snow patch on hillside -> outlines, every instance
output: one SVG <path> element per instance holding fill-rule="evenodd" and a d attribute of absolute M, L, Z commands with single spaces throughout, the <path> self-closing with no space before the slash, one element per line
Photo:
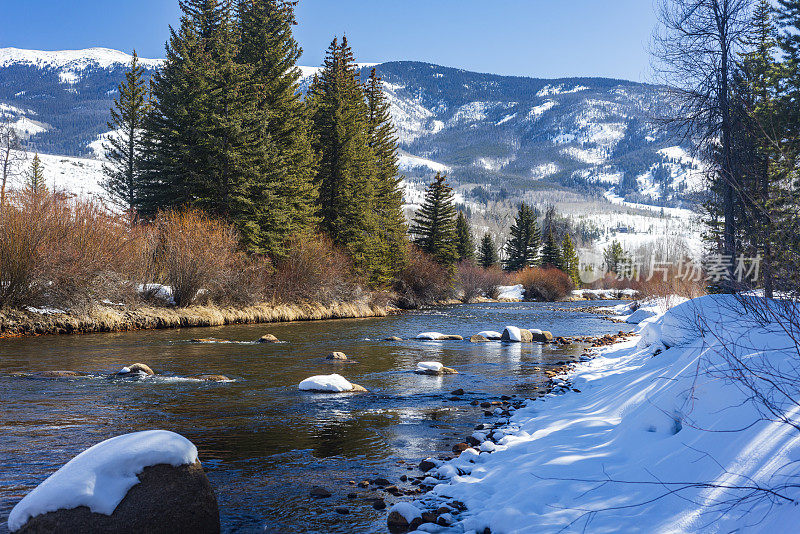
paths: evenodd
<path fill-rule="evenodd" d="M 527 115 L 526 119 L 530 121 L 535 121 L 539 119 L 545 113 L 558 105 L 558 103 L 552 100 L 544 103 L 540 105 L 533 107 Z"/>
<path fill-rule="evenodd" d="M 565 89 L 565 84 L 561 84 L 556 86 L 552 85 L 547 85 L 538 92 L 537 96 L 541 98 L 554 95 L 567 94 L 580 92 L 588 89 L 589 88 L 581 85 L 574 86 L 574 87 L 570 89 Z"/>
<path fill-rule="evenodd" d="M 532 169 L 531 175 L 531 179 L 536 180 L 540 180 L 546 178 L 559 172 L 560 168 L 556 163 L 548 163 L 542 164 Z"/>
<path fill-rule="evenodd" d="M 448 166 L 432 160 L 409 154 L 400 154 L 398 158 L 399 166 L 402 171 L 411 172 L 423 170 L 429 170 L 435 172 L 447 173 L 450 169 Z"/>
<path fill-rule="evenodd" d="M 46 186 L 54 190 L 66 191 L 79 196 L 100 199 L 107 199 L 107 194 L 101 184 L 105 178 L 103 170 L 103 162 L 95 159 L 78 158 L 45 154 L 39 154 Z M 14 152 L 21 157 L 12 168 L 10 184 L 11 187 L 22 187 L 34 156 L 32 152 L 25 153 Z"/>

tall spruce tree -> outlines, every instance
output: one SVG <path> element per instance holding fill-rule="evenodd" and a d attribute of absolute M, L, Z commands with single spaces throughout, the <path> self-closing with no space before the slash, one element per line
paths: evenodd
<path fill-rule="evenodd" d="M 546 268 L 553 267 L 557 269 L 564 270 L 564 265 L 561 248 L 556 241 L 551 228 L 547 235 L 542 251 L 541 265 Z"/>
<path fill-rule="evenodd" d="M 320 156 L 320 164 L 316 180 L 319 190 L 318 205 L 321 229 L 339 246 L 348 252 L 358 270 L 372 280 L 377 269 L 381 267 L 382 257 L 379 245 L 379 219 L 375 211 L 376 161 L 374 152 L 371 148 L 368 122 L 369 112 L 353 55 L 347 39 L 334 39 L 328 50 L 322 71 L 313 81 L 307 99 L 313 126 L 313 144 Z"/>
<path fill-rule="evenodd" d="M 492 237 L 488 232 L 483 237 L 479 248 L 478 261 L 480 266 L 486 269 L 497 265 L 499 261 L 499 257 L 496 246 Z"/>
<path fill-rule="evenodd" d="M 44 193 L 47 189 L 44 174 L 44 169 L 39 154 L 36 153 L 33 159 L 25 181 L 25 191 L 29 194 L 37 197 Z"/>
<path fill-rule="evenodd" d="M 459 211 L 456 222 L 457 249 L 458 261 L 472 261 L 475 256 L 475 243 L 469 223 L 463 212 Z"/>
<path fill-rule="evenodd" d="M 628 257 L 621 244 L 618 240 L 613 240 L 611 244 L 604 250 L 604 265 L 607 271 L 613 273 L 619 273 L 621 269 L 628 260 Z"/>
<path fill-rule="evenodd" d="M 250 82 L 256 90 L 249 93 L 256 101 L 255 111 L 263 127 L 262 152 L 275 155 L 262 161 L 261 175 L 254 189 L 259 232 L 257 247 L 274 258 L 283 258 L 289 240 L 309 234 L 315 228 L 315 203 L 317 192 L 313 182 L 316 169 L 316 158 L 311 144 L 310 127 L 299 87 L 301 73 L 296 64 L 302 52 L 293 35 L 296 0 L 238 0 L 238 9 L 241 40 L 237 61 L 250 69 Z"/>
<path fill-rule="evenodd" d="M 118 89 L 119 95 L 110 111 L 111 119 L 107 124 L 112 133 L 104 145 L 106 158 L 108 162 L 103 168 L 107 178 L 102 184 L 113 202 L 127 210 L 133 212 L 138 204 L 141 183 L 142 133 L 145 119 L 150 110 L 147 84 L 144 78 L 144 69 L 139 63 L 138 55 L 134 49 L 130 66 L 124 81 L 119 84 Z"/>
<path fill-rule="evenodd" d="M 530 206 L 523 202 L 520 207 L 514 223 L 510 230 L 510 237 L 506 245 L 506 258 L 504 262 L 505 269 L 509 271 L 518 271 L 528 267 L 533 267 L 539 264 L 539 252 L 541 241 L 541 236 L 535 212 Z"/>
<path fill-rule="evenodd" d="M 274 142 L 266 143 L 262 116 L 253 97 L 252 68 L 237 62 L 239 33 L 231 0 L 182 0 L 180 4 L 183 14 L 179 30 L 171 29 L 165 64 L 152 80 L 153 109 L 146 122 L 146 141 L 143 162 L 143 186 L 138 208 L 143 214 L 151 216 L 160 209 L 191 205 L 233 222 L 239 229 L 245 248 L 258 252 L 261 239 L 260 214 L 262 209 L 275 201 L 273 192 L 258 190 L 265 181 L 263 172 L 276 168 L 277 152 Z"/>
<path fill-rule="evenodd" d="M 406 263 L 407 237 L 408 229 L 402 207 L 403 203 L 402 178 L 399 172 L 397 136 L 390 112 L 390 105 L 383 91 L 382 82 L 373 68 L 365 88 L 366 98 L 368 108 L 369 144 L 375 156 L 375 174 L 374 207 L 377 216 L 380 240 L 378 244 L 380 255 L 374 274 L 374 282 L 385 284 L 391 281 Z"/>
<path fill-rule="evenodd" d="M 416 213 L 411 230 L 415 243 L 420 249 L 429 254 L 441 265 L 450 266 L 454 265 L 458 258 L 456 224 L 456 211 L 454 205 L 453 192 L 446 180 L 446 176 L 438 172 L 427 188 L 424 203 Z"/>
<path fill-rule="evenodd" d="M 563 236 L 562 247 L 563 269 L 570 277 L 574 286 L 578 289 L 581 285 L 580 272 L 579 268 L 580 262 L 574 243 L 570 235 L 568 233 Z"/>

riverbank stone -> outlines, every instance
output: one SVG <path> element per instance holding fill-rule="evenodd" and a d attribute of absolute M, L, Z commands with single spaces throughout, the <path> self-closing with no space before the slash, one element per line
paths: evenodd
<path fill-rule="evenodd" d="M 553 342 L 554 338 L 553 334 L 548 331 L 532 331 L 532 341 L 537 342 L 544 343 L 548 343 Z"/>
<path fill-rule="evenodd" d="M 217 500 L 209 481 L 203 470 L 201 463 L 197 461 L 193 464 L 176 467 L 164 464 L 147 467 L 138 475 L 140 482 L 132 487 L 110 516 L 93 512 L 86 506 L 49 512 L 32 518 L 14 534 L 110 532 L 117 534 L 138 534 L 144 532 L 155 534 L 169 534 L 179 532 L 203 534 L 216 534 L 220 532 L 220 522 Z"/>

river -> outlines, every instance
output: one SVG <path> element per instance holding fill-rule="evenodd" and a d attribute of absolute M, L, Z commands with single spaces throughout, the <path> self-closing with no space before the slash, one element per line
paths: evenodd
<path fill-rule="evenodd" d="M 367 499 L 383 493 L 351 486 L 348 482 L 384 477 L 395 483 L 424 457 L 446 454 L 479 423 L 493 420 L 469 402 L 495 399 L 502 395 L 524 396 L 546 381 L 542 371 L 556 362 L 573 360 L 583 352 L 580 347 L 461 342 L 381 341 L 389 336 L 414 337 L 418 332 L 433 331 L 468 336 L 483 330 L 501 330 L 507 325 L 550 330 L 555 336 L 598 335 L 632 329 L 574 309 L 582 304 L 508 303 L 451 306 L 381 318 L 0 340 L 0 532 L 7 532 L 6 520 L 12 507 L 37 484 L 85 448 L 119 434 L 150 429 L 165 429 L 180 433 L 195 443 L 219 500 L 223 532 L 363 533 L 386 532 L 385 512 L 376 511 Z M 369 389 L 369 394 L 334 396 L 299 392 L 296 384 L 309 376 L 336 372 Z M 109 380 L 101 377 L 135 361 L 149 364 L 161 377 L 139 381 Z M 98 378 L 40 379 L 13 377 L 8 373 L 62 369 L 95 373 Z M 436 377 L 412 374 L 417 362 L 432 360 L 459 370 L 459 375 Z M 286 343 L 275 344 L 233 343 L 197 344 L 189 341 L 198 337 L 250 342 L 270 332 Z M 202 373 L 223 374 L 236 380 L 228 383 L 200 383 L 179 378 Z M 324 357 L 333 350 L 344 352 L 357 363 L 328 363 Z M 334 494 L 328 499 L 311 499 L 308 491 L 317 484 Z M 467 392 L 460 400 L 449 400 L 457 387 Z M 347 516 L 334 511 L 338 507 L 347 507 Z M 387 496 L 388 506 L 400 499 Z"/>

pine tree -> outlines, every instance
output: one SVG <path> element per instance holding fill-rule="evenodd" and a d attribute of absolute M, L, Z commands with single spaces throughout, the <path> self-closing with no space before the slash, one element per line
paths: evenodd
<path fill-rule="evenodd" d="M 237 63 L 239 34 L 230 0 L 184 0 L 179 3 L 183 13 L 179 30 L 171 30 L 165 65 L 152 79 L 153 110 L 146 121 L 146 141 L 141 195 L 138 208 L 146 216 L 152 216 L 160 209 L 187 206 L 197 207 L 213 215 L 228 219 L 236 225 L 246 248 L 258 252 L 261 235 L 260 215 L 275 200 L 273 192 L 260 186 L 264 183 L 274 183 L 263 174 L 277 167 L 277 150 L 264 131 L 262 118 L 252 94 L 251 67 Z"/>
<path fill-rule="evenodd" d="M 401 177 L 399 172 L 397 136 L 390 112 L 390 106 L 383 91 L 381 79 L 377 75 L 373 68 L 364 91 L 369 112 L 368 121 L 370 140 L 369 144 L 375 156 L 375 173 L 374 208 L 377 216 L 380 240 L 378 244 L 381 255 L 374 276 L 374 282 L 385 285 L 402 269 L 406 262 L 407 238 L 408 229 L 403 210 L 403 192 L 401 188 Z"/>
<path fill-rule="evenodd" d="M 29 172 L 26 178 L 25 187 L 26 192 L 31 195 L 37 197 L 44 193 L 47 189 L 44 174 L 44 169 L 38 153 L 36 153 L 33 158 Z"/>
<path fill-rule="evenodd" d="M 553 267 L 557 269 L 564 270 L 564 264 L 560 247 L 557 243 L 551 230 L 547 235 L 542 251 L 542 256 L 541 263 L 544 268 Z"/>
<path fill-rule="evenodd" d="M 456 223 L 457 247 L 458 261 L 473 261 L 475 254 L 475 246 L 473 236 L 468 222 L 463 212 L 459 211 Z"/>
<path fill-rule="evenodd" d="M 497 249 L 491 235 L 486 233 L 482 239 L 479 250 L 478 261 L 479 265 L 484 268 L 487 269 L 496 265 L 499 261 Z"/>
<path fill-rule="evenodd" d="M 427 188 L 424 203 L 417 212 L 411 230 L 415 243 L 420 249 L 434 257 L 437 262 L 446 266 L 452 266 L 458 260 L 456 225 L 456 211 L 454 205 L 452 188 L 448 185 L 445 174 L 437 173 L 434 179 Z"/>
<path fill-rule="evenodd" d="M 615 273 L 619 273 L 620 268 L 629 260 L 620 242 L 615 240 L 604 250 L 604 265 L 608 272 Z"/>
<path fill-rule="evenodd" d="M 564 236 L 562 243 L 563 270 L 569 275 L 575 287 L 578 288 L 581 286 L 580 271 L 579 269 L 580 261 L 571 236 L 567 232 Z"/>
<path fill-rule="evenodd" d="M 358 79 L 357 67 L 348 40 L 344 37 L 340 43 L 337 38 L 330 44 L 321 74 L 313 80 L 307 99 L 313 125 L 313 144 L 320 156 L 320 164 L 316 180 L 319 190 L 318 204 L 321 229 L 330 236 L 334 243 L 348 252 L 360 272 L 371 279 L 376 269 L 380 267 L 382 259 L 379 247 L 379 219 L 375 211 L 375 155 L 370 146 L 370 138 L 367 120 L 369 114 L 362 86 Z"/>
<path fill-rule="evenodd" d="M 251 93 L 256 102 L 256 108 L 264 133 L 261 139 L 264 153 L 271 154 L 274 149 L 274 157 L 264 159 L 260 180 L 255 190 L 259 233 L 257 243 L 259 249 L 274 258 L 284 257 L 288 240 L 301 237 L 312 232 L 316 223 L 315 214 L 316 189 L 313 182 L 316 171 L 316 158 L 311 143 L 310 126 L 299 88 L 300 73 L 297 62 L 302 52 L 293 35 L 296 0 L 239 0 L 238 6 L 241 43 L 236 61 L 251 68 L 250 83 L 258 90 Z"/>
<path fill-rule="evenodd" d="M 102 185 L 114 203 L 132 212 L 138 204 L 139 192 L 141 184 L 142 132 L 145 118 L 150 110 L 148 90 L 144 76 L 144 69 L 139 63 L 138 55 L 134 49 L 130 67 L 125 80 L 118 85 L 119 96 L 110 111 L 111 119 L 107 125 L 112 132 L 104 146 L 107 163 L 103 168 L 107 178 Z"/>
<path fill-rule="evenodd" d="M 525 203 L 522 203 L 510 231 L 510 238 L 506 245 L 506 258 L 504 262 L 505 269 L 509 271 L 517 271 L 538 265 L 539 250 L 541 241 L 540 231 L 534 210 Z"/>

